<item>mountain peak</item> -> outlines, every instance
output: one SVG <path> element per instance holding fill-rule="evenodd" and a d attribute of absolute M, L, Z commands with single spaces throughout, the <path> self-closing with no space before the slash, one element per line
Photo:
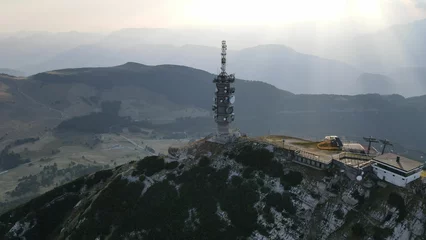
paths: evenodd
<path fill-rule="evenodd" d="M 139 70 L 147 67 L 149 66 L 140 63 L 134 62 L 125 62 L 127 63 L 117 66 L 113 67 L 115 68 L 119 68 L 129 70 Z"/>
<path fill-rule="evenodd" d="M 399 238 L 405 234 L 399 231 L 387 231 L 402 226 L 424 225 L 426 219 L 415 217 L 423 203 L 421 199 L 414 197 L 410 191 L 388 187 L 385 192 L 366 175 L 362 184 L 345 180 L 343 172 L 331 170 L 324 172 L 301 167 L 288 159 L 288 154 L 278 147 L 252 139 L 242 138 L 226 146 L 204 140 L 198 141 L 187 147 L 169 150 L 170 156 L 152 156 L 111 169 L 101 171 L 57 188 L 15 209 L 0 216 L 0 232 L 7 240 L 19 237 L 29 239 L 105 239 L 210 239 L 299 239 L 308 238 L 337 239 L 345 235 L 360 239 L 366 236 L 374 236 Z M 400 193 L 410 201 L 411 205 L 405 205 Z M 413 231 L 420 237 L 424 230 Z M 376 221 L 360 221 L 365 218 Z"/>
<path fill-rule="evenodd" d="M 242 49 L 244 50 L 242 51 L 246 50 L 250 50 L 265 51 L 284 51 L 293 53 L 297 52 L 295 50 L 287 46 L 279 44 L 266 44 L 264 45 L 259 45 L 254 47 Z"/>

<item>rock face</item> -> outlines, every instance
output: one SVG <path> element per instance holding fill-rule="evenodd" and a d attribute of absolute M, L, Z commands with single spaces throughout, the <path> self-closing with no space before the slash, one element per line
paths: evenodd
<path fill-rule="evenodd" d="M 7 239 L 173 239 L 425 239 L 426 207 L 424 197 L 415 193 L 414 188 L 408 189 L 395 188 L 391 186 L 379 187 L 374 179 L 367 176 L 363 182 L 351 182 L 337 170 L 322 172 L 305 168 L 288 161 L 279 150 L 245 139 L 226 146 L 203 141 L 196 142 L 185 148 L 173 151 L 173 156 L 163 157 L 154 156 L 87 176 L 55 189 L 15 209 L 0 216 L 0 235 Z"/>

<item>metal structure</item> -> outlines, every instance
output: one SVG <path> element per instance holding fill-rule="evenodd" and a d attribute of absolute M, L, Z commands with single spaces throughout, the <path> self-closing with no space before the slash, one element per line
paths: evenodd
<path fill-rule="evenodd" d="M 214 117 L 218 127 L 218 133 L 222 135 L 223 134 L 229 134 L 229 127 L 230 123 L 234 121 L 234 106 L 233 106 L 235 99 L 234 92 L 235 94 L 235 88 L 230 85 L 235 82 L 235 78 L 234 74 L 226 74 L 226 54 L 227 48 L 226 41 L 222 41 L 221 64 L 221 73 L 214 78 L 213 82 L 216 86 L 214 102 L 212 109 L 214 113 Z"/>
<path fill-rule="evenodd" d="M 389 141 L 386 139 L 384 140 L 380 140 L 380 141 L 383 145 L 382 151 L 381 153 L 383 156 L 386 147 L 387 145 L 392 146 L 394 145 Z"/>
<path fill-rule="evenodd" d="M 375 138 L 374 139 L 371 135 L 370 137 L 364 137 L 364 140 L 368 142 L 369 142 L 367 153 L 368 154 L 370 154 L 371 144 L 372 142 L 376 143 L 380 142 Z"/>

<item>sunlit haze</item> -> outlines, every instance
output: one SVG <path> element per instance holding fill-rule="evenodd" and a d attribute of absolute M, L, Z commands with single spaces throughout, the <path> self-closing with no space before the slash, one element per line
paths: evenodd
<path fill-rule="evenodd" d="M 110 0 L 76 0 L 72 1 L 58 0 L 1 0 L 0 5 L 0 32 L 10 32 L 34 30 L 43 31 L 110 31 L 125 28 L 154 27 L 194 27 L 213 26 L 220 27 L 251 26 L 255 25 L 260 26 L 279 27 L 294 23 L 313 21 L 332 24 L 340 24 L 356 23 L 363 27 L 370 28 L 378 28 L 392 24 L 403 23 L 422 18 L 426 13 L 422 7 L 421 1 L 409 0 L 326 0 L 322 1 L 312 0 L 272 0 L 256 1 L 236 0 L 232 1 L 220 0 L 163 0 L 159 1 L 145 0 L 128 0 L 124 1 Z"/>
<path fill-rule="evenodd" d="M 110 0 L 0 0 L 0 67 L 20 70 L 28 74 L 49 70 L 72 67 L 111 66 L 130 61 L 147 64 L 178 64 L 197 68 L 211 72 L 217 72 L 216 52 L 222 40 L 227 39 L 230 59 L 229 68 L 233 69 L 244 60 L 255 58 L 257 64 L 251 70 L 243 67 L 238 76 L 248 79 L 258 79 L 297 93 L 347 92 L 342 89 L 332 91 L 327 87 L 321 91 L 322 80 L 335 79 L 349 81 L 364 72 L 381 73 L 397 80 L 388 80 L 398 93 L 409 95 L 422 94 L 425 90 L 414 86 L 423 78 L 420 72 L 394 73 L 394 69 L 424 67 L 424 42 L 426 19 L 426 0 L 265 0 L 261 1 L 247 0 Z M 272 64 L 288 64 L 294 72 L 291 78 L 302 72 L 314 77 L 316 85 L 292 87 L 293 81 L 284 83 L 282 74 L 288 74 L 281 66 L 274 68 Z M 253 54 L 236 61 L 234 55 L 246 49 Z M 296 64 L 303 66 L 303 71 L 293 69 Z M 258 71 L 261 66 L 265 67 L 265 74 Z M 323 62 L 317 59 L 323 58 L 328 60 Z"/>

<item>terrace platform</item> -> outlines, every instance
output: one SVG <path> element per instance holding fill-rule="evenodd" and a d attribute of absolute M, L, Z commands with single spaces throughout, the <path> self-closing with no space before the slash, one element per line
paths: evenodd
<path fill-rule="evenodd" d="M 303 139 L 286 136 L 279 136 L 275 135 L 273 136 L 265 136 L 258 139 L 259 141 L 266 142 L 284 150 L 292 160 L 293 162 L 317 169 L 326 169 L 330 167 L 333 161 L 339 162 L 341 166 L 347 166 L 356 169 L 362 169 L 371 165 L 372 156 L 368 156 L 354 153 L 347 152 L 340 150 L 323 150 L 318 148 L 317 146 L 319 142 L 316 142 Z"/>

